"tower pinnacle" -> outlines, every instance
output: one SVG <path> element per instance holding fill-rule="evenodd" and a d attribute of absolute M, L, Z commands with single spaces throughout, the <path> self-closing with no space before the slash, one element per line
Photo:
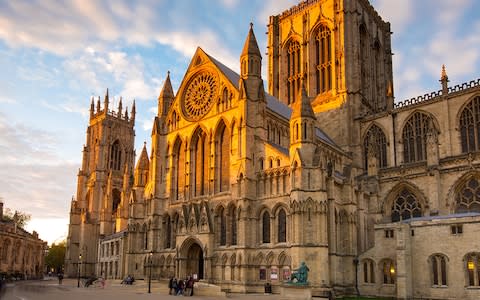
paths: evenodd
<path fill-rule="evenodd" d="M 165 115 L 166 115 L 170 106 L 173 101 L 174 97 L 174 94 L 170 78 L 170 71 L 168 71 L 167 74 L 164 84 L 158 98 L 158 116 Z"/>

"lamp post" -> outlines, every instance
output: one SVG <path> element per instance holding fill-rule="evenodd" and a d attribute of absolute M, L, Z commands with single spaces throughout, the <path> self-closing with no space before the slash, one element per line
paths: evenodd
<path fill-rule="evenodd" d="M 149 271 L 148 288 L 148 293 L 151 293 L 151 282 L 152 266 L 153 262 L 152 260 L 153 252 L 152 250 L 149 254 Z"/>
<path fill-rule="evenodd" d="M 80 269 L 82 256 L 83 255 L 79 254 L 78 266 L 77 279 L 77 288 L 81 287 L 80 286 Z"/>

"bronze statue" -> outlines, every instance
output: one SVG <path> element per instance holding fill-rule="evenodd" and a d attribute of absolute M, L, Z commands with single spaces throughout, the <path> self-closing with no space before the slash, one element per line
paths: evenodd
<path fill-rule="evenodd" d="M 302 285 L 308 284 L 308 275 L 309 269 L 305 263 L 305 262 L 302 261 L 300 267 L 293 272 L 289 281 L 289 283 L 293 283 L 297 284 Z M 298 281 L 294 282 L 295 278 Z"/>

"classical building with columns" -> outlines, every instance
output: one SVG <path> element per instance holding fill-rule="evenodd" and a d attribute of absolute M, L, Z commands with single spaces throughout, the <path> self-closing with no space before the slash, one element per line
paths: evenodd
<path fill-rule="evenodd" d="M 234 292 L 259 292 L 266 282 L 271 282 L 274 294 L 295 268 L 304 260 L 310 269 L 308 280 L 315 296 L 363 294 L 399 298 L 476 299 L 480 297 L 480 244 L 475 237 L 480 231 L 480 79 L 451 87 L 445 68 L 441 69 L 440 90 L 404 101 L 394 101 L 390 24 L 382 19 L 367 0 L 306 0 L 268 20 L 268 85 L 264 86 L 262 75 L 262 56 L 251 24 L 239 60 L 239 74 L 225 66 L 211 54 L 197 48 L 177 91 L 173 91 L 169 73 L 158 97 L 158 110 L 151 133 L 151 147 L 144 146 L 135 165 L 133 149 L 135 110 L 110 110 L 108 92 L 102 104 L 92 102 L 90 118 L 76 198 L 72 201 L 67 253 L 67 272 L 74 275 L 80 262 L 84 273 L 112 273 L 104 268 L 108 258 L 102 257 L 105 244 L 119 245 L 120 266 L 113 272 L 119 277 L 130 274 L 138 278 L 147 278 L 151 267 L 153 279 L 191 276 Z"/>

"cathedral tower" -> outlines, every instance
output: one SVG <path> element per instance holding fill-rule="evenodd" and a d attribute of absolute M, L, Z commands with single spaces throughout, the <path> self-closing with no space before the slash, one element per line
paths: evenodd
<path fill-rule="evenodd" d="M 134 149 L 134 135 L 135 105 L 134 103 L 129 117 L 127 108 L 123 112 L 122 99 L 120 99 L 117 112 L 109 109 L 110 97 L 107 89 L 102 110 L 99 97 L 95 108 L 93 97 L 91 103 L 89 125 L 87 130 L 86 143 L 83 149 L 82 164 L 78 174 L 78 178 L 76 199 L 72 200 L 71 206 L 69 232 L 67 242 L 66 265 L 66 271 L 69 276 L 76 276 L 78 262 L 81 263 L 82 275 L 94 274 L 95 266 L 97 259 L 97 243 L 100 237 L 125 229 L 120 227 L 126 226 L 126 222 L 117 222 L 117 218 L 123 218 L 125 221 L 128 216 L 128 200 L 121 197 L 127 193 L 130 183 L 124 182 L 132 173 L 135 154 Z"/>
<path fill-rule="evenodd" d="M 367 0 L 310 0 L 302 2 L 278 15 L 270 17 L 268 28 L 269 93 L 291 106 L 295 102 L 301 88 L 301 81 L 305 83 L 307 94 L 311 100 L 313 108 L 324 130 L 347 151 L 355 151 L 358 143 L 358 127 L 352 124 L 359 116 L 384 112 L 393 107 L 391 43 L 390 23 L 383 21 Z M 388 89 L 392 97 L 387 96 Z"/>

